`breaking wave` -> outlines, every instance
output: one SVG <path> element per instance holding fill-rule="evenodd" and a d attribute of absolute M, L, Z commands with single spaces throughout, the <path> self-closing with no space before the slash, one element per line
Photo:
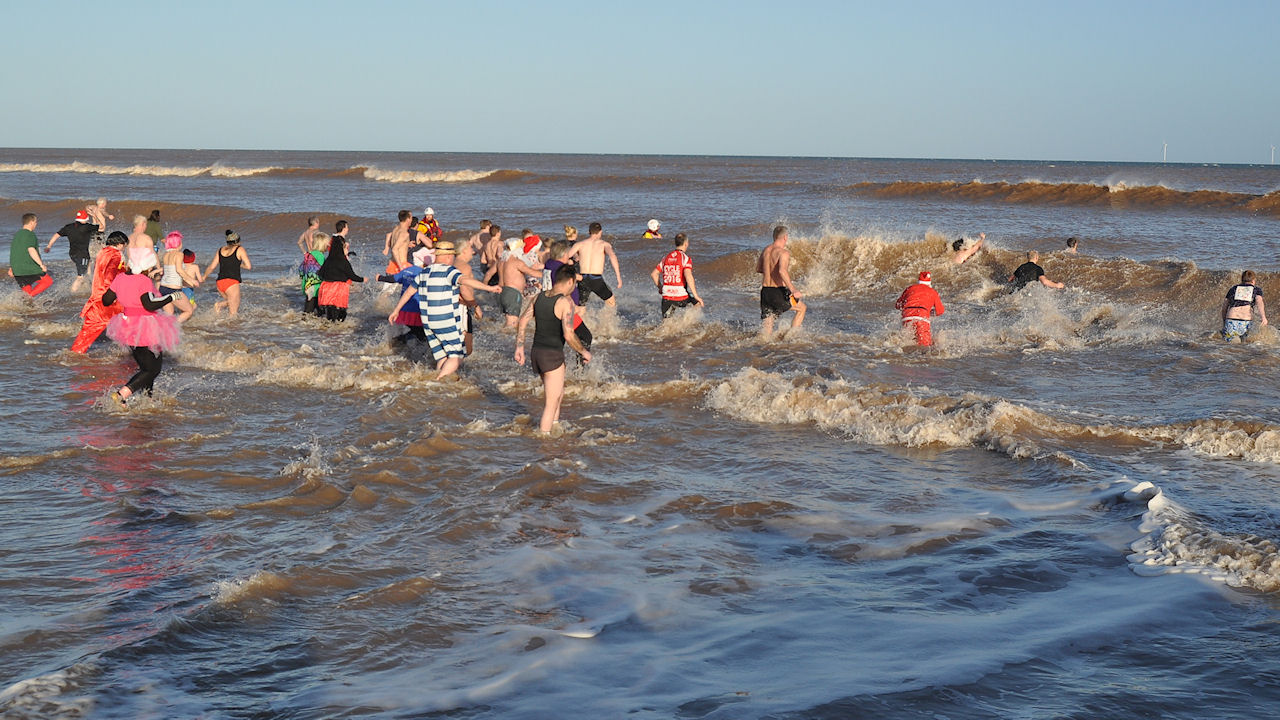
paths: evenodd
<path fill-rule="evenodd" d="M 970 201 L 1083 206 L 1243 210 L 1249 212 L 1280 215 L 1280 190 L 1263 195 L 1203 189 L 1187 191 L 1160 186 L 1130 186 L 1122 182 L 1110 184 L 1075 183 L 1047 183 L 1035 181 L 1011 182 L 986 182 L 974 180 L 967 183 L 940 181 L 901 181 L 885 183 L 864 182 L 849 186 L 848 190 L 856 194 L 885 198 L 922 197 L 959 198 Z"/>

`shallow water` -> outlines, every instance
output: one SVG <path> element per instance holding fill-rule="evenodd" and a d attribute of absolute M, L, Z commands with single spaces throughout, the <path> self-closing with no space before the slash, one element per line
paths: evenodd
<path fill-rule="evenodd" d="M 156 206 L 206 264 L 225 227 L 238 229 L 253 260 L 240 319 L 213 316 L 207 291 L 150 398 L 119 411 L 106 396 L 134 371 L 127 355 L 102 339 L 86 357 L 66 351 L 79 326 L 64 245 L 51 252 L 55 288 L 31 303 L 10 284 L 0 290 L 0 377 L 12 447 L 0 460 L 0 600 L 0 712 L 7 717 L 605 717 L 762 718 L 1069 717 L 1254 718 L 1280 701 L 1276 485 L 1280 482 L 1277 338 L 1268 326 L 1247 346 L 1214 342 L 1218 300 L 1248 262 L 1267 291 L 1280 263 L 1269 196 L 1280 184 L 1275 168 L 814 159 L 7 150 L 0 155 L 0 237 L 11 237 L 21 212 L 39 212 L 42 242 L 83 202 L 105 194 L 119 226 Z M 423 364 L 388 343 L 391 300 L 376 287 L 354 287 L 351 320 L 335 327 L 298 313 L 294 242 L 308 214 L 353 220 L 357 271 L 373 272 L 396 210 L 431 204 L 451 237 L 464 237 L 481 217 L 547 234 L 600 219 L 623 260 L 619 310 L 590 309 L 596 360 L 570 376 L 560 432 L 537 437 L 538 380 L 511 360 L 512 337 L 486 322 L 459 381 L 436 384 Z M 754 261 L 774 222 L 791 224 L 798 282 L 811 305 L 804 329 L 759 337 Z M 661 324 L 647 274 L 666 248 L 636 238 L 649 216 L 691 236 L 696 277 L 709 307 Z M 921 269 L 930 269 L 949 311 L 935 323 L 936 353 L 905 352 L 891 303 Z M 1007 293 L 999 282 L 1031 247 L 1068 290 Z M 992 248 L 960 268 L 946 262 L 946 241 L 985 230 Z M 1054 254 L 1067 236 L 1082 238 L 1082 256 Z M 975 180 L 1017 185 L 994 193 L 966 188 Z M 1090 185 L 1127 199 L 1101 204 Z"/>

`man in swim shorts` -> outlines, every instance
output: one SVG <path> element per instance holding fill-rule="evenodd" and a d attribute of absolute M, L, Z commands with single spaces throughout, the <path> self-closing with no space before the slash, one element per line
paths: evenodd
<path fill-rule="evenodd" d="M 661 315 L 664 319 L 670 317 L 676 309 L 692 305 L 703 306 L 703 302 L 697 292 L 693 276 L 691 260 L 687 254 L 689 242 L 684 233 L 678 233 L 674 240 L 674 249 L 662 259 L 650 275 L 661 294 Z"/>
<path fill-rule="evenodd" d="M 931 286 L 931 273 L 923 270 L 919 275 L 918 282 L 908 287 L 895 302 L 894 308 L 901 310 L 903 327 L 912 327 L 917 345 L 921 347 L 928 347 L 932 346 L 930 313 L 943 314 L 945 309 L 939 295 Z"/>
<path fill-rule="evenodd" d="M 34 232 L 38 223 L 38 217 L 33 213 L 27 213 L 21 216 L 21 228 L 15 235 L 11 244 L 9 274 L 23 291 L 32 297 L 38 296 L 51 286 L 52 280 L 48 273 L 47 268 L 38 251 L 39 241 Z"/>
<path fill-rule="evenodd" d="M 1247 342 L 1253 308 L 1257 309 L 1261 325 L 1268 325 L 1262 290 L 1255 285 L 1256 275 L 1252 270 L 1242 272 L 1241 283 L 1234 286 L 1228 291 L 1222 304 L 1221 313 L 1223 322 L 1222 337 L 1228 342 L 1238 339 L 1242 342 Z"/>
<path fill-rule="evenodd" d="M 763 250 L 758 259 L 756 272 L 762 274 L 762 286 L 760 294 L 760 304 L 764 335 L 772 334 L 774 326 L 775 318 L 794 308 L 796 314 L 792 323 L 792 328 L 800 328 L 808 307 L 801 301 L 802 295 L 796 291 L 789 273 L 791 254 L 786 246 L 789 238 L 787 228 L 783 226 L 776 226 L 773 232 L 773 242 Z"/>
<path fill-rule="evenodd" d="M 480 255 L 480 259 L 482 280 L 487 283 L 494 282 L 500 267 L 500 260 L 504 247 L 501 237 L 501 227 L 495 224 L 491 224 L 488 231 L 488 237 L 484 241 L 483 248 Z"/>
<path fill-rule="evenodd" d="M 527 263 L 527 259 L 522 250 L 524 244 L 522 240 L 512 238 L 499 266 L 499 283 L 501 287 L 500 303 L 502 311 L 506 318 L 506 327 L 515 328 L 524 303 L 524 294 L 531 278 L 540 278 L 543 265 L 539 263 L 532 267 Z"/>
<path fill-rule="evenodd" d="M 71 287 L 71 292 L 77 292 L 83 281 L 90 264 L 90 244 L 94 236 L 103 231 L 101 226 L 90 223 L 90 213 L 86 210 L 81 210 L 76 213 L 74 221 L 65 225 L 51 237 L 46 247 L 46 252 L 51 251 L 56 240 L 61 237 L 67 237 L 69 245 L 69 256 L 75 266 L 77 276 Z"/>
<path fill-rule="evenodd" d="M 603 276 L 605 258 L 608 258 L 614 270 L 618 288 L 621 289 L 622 283 L 618 260 L 611 244 L 602 239 L 602 225 L 598 222 L 592 222 L 589 227 L 589 237 L 574 244 L 565 258 L 565 262 L 571 262 L 577 257 L 582 279 L 579 283 L 579 289 L 582 302 L 585 306 L 591 293 L 597 294 L 608 306 L 616 306 L 616 300 L 611 289 L 606 285 Z"/>
<path fill-rule="evenodd" d="M 1008 281 L 1015 285 L 1010 293 L 1020 291 L 1029 283 L 1038 281 L 1046 287 L 1057 289 L 1061 289 L 1065 287 L 1064 283 L 1053 281 L 1046 276 L 1042 267 L 1037 264 L 1039 260 L 1039 254 L 1035 250 L 1027 252 L 1027 261 L 1021 265 L 1009 276 Z"/>

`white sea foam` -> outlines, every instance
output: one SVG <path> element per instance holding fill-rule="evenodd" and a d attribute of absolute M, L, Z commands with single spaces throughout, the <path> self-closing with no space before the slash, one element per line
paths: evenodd
<path fill-rule="evenodd" d="M 497 170 L 477 171 L 468 169 L 453 171 L 437 171 L 385 170 L 372 165 L 365 167 L 357 167 L 351 169 L 363 169 L 363 174 L 366 179 L 380 182 L 399 183 L 449 183 L 472 182 L 484 179 L 500 171 Z"/>
<path fill-rule="evenodd" d="M 194 177 L 207 174 L 214 177 L 238 178 L 262 174 L 282 169 L 276 166 L 272 166 L 245 168 L 225 165 L 219 163 L 203 166 L 111 165 L 87 163 L 77 161 L 70 163 L 0 163 L 0 172 L 63 173 L 75 173 L 109 175 L 124 175 L 170 177 Z"/>
<path fill-rule="evenodd" d="M 1174 573 L 1190 573 L 1202 575 L 1235 587 L 1243 587 L 1265 592 L 1280 592 L 1280 551 L 1275 540 L 1248 533 L 1233 533 L 1213 528 L 1165 495 L 1159 487 L 1145 481 L 1123 494 L 1125 499 L 1132 502 L 1145 502 L 1147 508 L 1138 529 L 1145 535 L 1131 545 L 1132 552 L 1128 557 L 1131 569 L 1138 575 L 1156 575 Z"/>

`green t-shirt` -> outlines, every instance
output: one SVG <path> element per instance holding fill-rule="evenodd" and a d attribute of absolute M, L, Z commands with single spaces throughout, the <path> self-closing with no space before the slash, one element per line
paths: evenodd
<path fill-rule="evenodd" d="M 37 261 L 32 258 L 27 249 L 38 247 L 38 239 L 33 231 L 23 228 L 16 233 L 11 245 L 10 256 L 10 263 L 12 271 L 15 276 L 27 276 L 40 275 L 45 272 Z"/>

